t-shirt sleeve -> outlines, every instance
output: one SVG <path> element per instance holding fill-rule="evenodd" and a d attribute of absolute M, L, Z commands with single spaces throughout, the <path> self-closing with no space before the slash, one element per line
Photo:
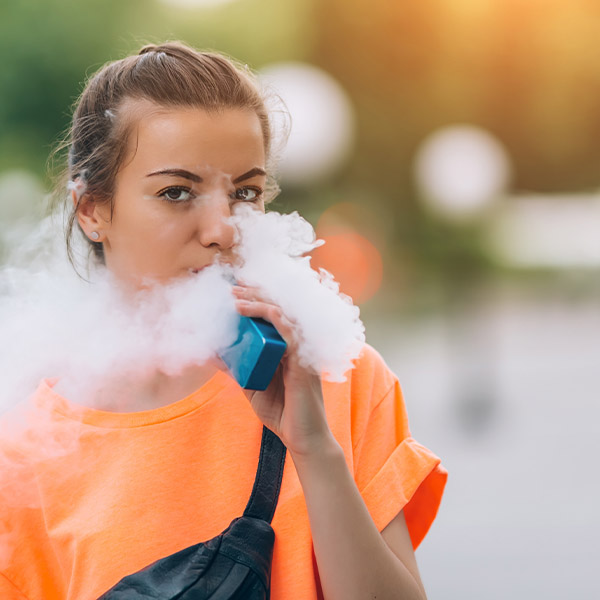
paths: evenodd
<path fill-rule="evenodd" d="M 441 461 L 435 454 L 412 438 L 409 427 L 406 409 L 398 380 L 375 351 L 371 350 L 371 359 L 376 362 L 370 369 L 371 391 L 367 416 L 363 419 L 360 435 L 353 445 L 355 480 L 376 526 L 381 531 L 403 510 L 414 549 L 418 546 L 428 531 L 438 511 L 447 478 L 447 472 L 441 465 Z"/>

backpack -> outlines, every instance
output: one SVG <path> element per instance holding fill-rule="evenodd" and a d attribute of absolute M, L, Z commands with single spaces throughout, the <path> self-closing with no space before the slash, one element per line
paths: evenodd
<path fill-rule="evenodd" d="M 233 520 L 227 529 L 217 536 L 207 541 L 193 545 L 157 561 L 137 572 L 125 577 L 97 600 L 214 600 L 266 600 L 270 598 L 270 576 L 275 534 L 270 524 L 272 520 L 278 500 L 286 453 L 286 448 L 277 436 L 267 428 L 263 427 L 259 461 L 252 493 L 242 516 Z"/>

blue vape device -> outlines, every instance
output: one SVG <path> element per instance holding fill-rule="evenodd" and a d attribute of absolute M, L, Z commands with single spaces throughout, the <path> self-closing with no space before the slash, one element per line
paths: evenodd
<path fill-rule="evenodd" d="M 227 366 L 241 387 L 251 390 L 261 391 L 266 389 L 273 377 L 286 348 L 286 343 L 272 324 L 262 319 L 241 316 L 239 325 L 237 341 L 220 353 L 220 357 Z"/>

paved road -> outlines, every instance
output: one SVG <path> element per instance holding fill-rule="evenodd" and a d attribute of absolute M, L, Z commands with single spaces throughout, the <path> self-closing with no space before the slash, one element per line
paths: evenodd
<path fill-rule="evenodd" d="M 428 319 L 413 323 L 371 319 L 366 322 L 368 341 L 378 348 L 402 382 L 414 436 L 441 456 L 450 473 L 446 494 L 439 516 L 417 554 L 430 600 L 600 599 L 600 395 L 600 298 L 583 300 L 524 298 L 509 293 L 469 308 L 462 317 Z"/>

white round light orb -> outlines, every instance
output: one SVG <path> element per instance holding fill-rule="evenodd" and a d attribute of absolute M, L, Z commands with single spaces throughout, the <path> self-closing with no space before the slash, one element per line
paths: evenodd
<path fill-rule="evenodd" d="M 208 8 L 215 7 L 232 3 L 237 0 L 161 0 L 162 3 L 168 5 L 180 8 L 186 8 L 190 9 L 197 8 Z"/>
<path fill-rule="evenodd" d="M 273 64 L 263 69 L 259 75 L 265 87 L 280 96 L 291 116 L 291 127 L 288 140 L 279 158 L 279 172 L 283 182 L 298 185 L 310 184 L 328 177 L 340 167 L 348 156 L 353 146 L 355 126 L 354 112 L 347 94 L 338 82 L 323 70 L 307 64 L 294 62 Z M 273 107 L 275 138 L 281 128 L 276 103 Z M 277 154 L 277 142 L 274 150 Z"/>
<path fill-rule="evenodd" d="M 470 220 L 478 216 L 506 192 L 510 182 L 512 170 L 508 155 L 501 143 L 487 131 L 471 125 L 455 125 L 438 130 L 425 139 L 418 150 L 415 162 L 415 176 L 423 199 L 432 210 L 449 220 L 464 221 Z"/>

